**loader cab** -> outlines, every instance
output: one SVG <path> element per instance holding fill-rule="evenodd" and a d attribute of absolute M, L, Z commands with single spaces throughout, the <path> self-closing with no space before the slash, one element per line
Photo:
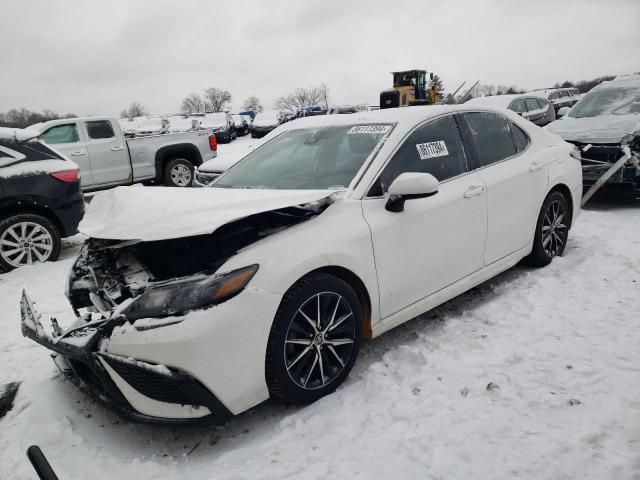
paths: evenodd
<path fill-rule="evenodd" d="M 431 103 L 426 87 L 427 81 L 427 74 L 426 70 L 410 70 L 393 72 L 393 88 L 380 93 L 380 108 L 392 108 L 404 106 L 423 105 L 427 105 Z"/>

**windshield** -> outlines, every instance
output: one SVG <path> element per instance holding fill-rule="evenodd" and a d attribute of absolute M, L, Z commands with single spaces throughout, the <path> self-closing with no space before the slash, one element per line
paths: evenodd
<path fill-rule="evenodd" d="M 603 115 L 615 115 L 640 114 L 640 86 L 620 86 L 595 90 L 589 93 L 578 102 L 571 110 L 567 116 L 575 118 L 592 117 Z"/>
<path fill-rule="evenodd" d="M 286 131 L 250 154 L 229 170 L 214 183 L 212 187 L 239 188 L 293 189 L 342 189 L 346 188 L 384 135 L 391 129 L 391 125 L 386 124 L 368 125 L 330 126 Z"/>
<path fill-rule="evenodd" d="M 274 124 L 275 124 L 279 123 L 278 116 L 279 115 L 275 112 L 266 112 L 262 113 L 258 113 L 254 119 L 254 123 Z"/>

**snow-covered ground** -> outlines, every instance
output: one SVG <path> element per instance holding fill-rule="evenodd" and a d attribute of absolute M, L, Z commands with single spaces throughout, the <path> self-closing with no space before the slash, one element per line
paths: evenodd
<path fill-rule="evenodd" d="M 449 303 L 366 344 L 347 382 L 335 393 L 306 408 L 288 407 L 273 400 L 219 427 L 155 427 L 124 422 L 60 377 L 45 349 L 20 336 L 18 302 L 21 289 L 26 287 L 44 312 L 61 312 L 69 308 L 63 293 L 66 274 L 81 238 L 66 243 L 61 261 L 24 268 L 0 277 L 0 384 L 14 380 L 22 381 L 13 410 L 0 420 L 0 479 L 35 478 L 24 452 L 31 443 L 40 445 L 61 478 L 214 479 L 276 478 L 557 479 L 640 479 L 640 204 L 598 205 L 583 213 L 573 231 L 566 255 L 540 271 L 519 266 Z"/>

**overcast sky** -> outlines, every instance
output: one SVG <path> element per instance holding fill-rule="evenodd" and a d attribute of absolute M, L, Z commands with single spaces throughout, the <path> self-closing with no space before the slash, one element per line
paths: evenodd
<path fill-rule="evenodd" d="M 555 81 L 590 79 L 597 76 L 640 71 L 640 0 L 576 1 L 508 0 L 444 1 L 367 0 L 205 1 L 112 0 L 99 2 L 80 0 L 2 0 L 0 28 L 0 112 L 16 107 L 82 114 L 117 114 L 133 100 L 141 101 L 154 114 L 179 111 L 182 98 L 191 92 L 214 86 L 231 91 L 236 109 L 249 94 L 256 94 L 269 109 L 277 97 L 294 89 L 324 83 L 329 86 L 331 104 L 377 103 L 380 91 L 391 86 L 390 70 L 420 67 L 439 74 L 450 91 L 463 81 L 511 85 L 532 88 L 552 85 Z"/>

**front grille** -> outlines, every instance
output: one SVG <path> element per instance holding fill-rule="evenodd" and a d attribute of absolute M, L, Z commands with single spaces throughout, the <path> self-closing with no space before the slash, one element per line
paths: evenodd
<path fill-rule="evenodd" d="M 584 149 L 589 143 L 573 142 L 569 142 L 577 146 L 581 153 L 581 158 L 589 160 L 593 160 L 601 162 L 614 163 L 618 160 L 623 153 L 620 148 L 620 144 L 590 144 L 591 146 L 585 152 Z"/>
<path fill-rule="evenodd" d="M 150 398 L 167 403 L 188 404 L 197 404 L 194 400 L 176 384 L 171 374 L 162 374 L 140 366 L 140 363 L 124 362 L 117 360 L 110 356 L 103 356 L 108 364 L 128 383 L 135 389 L 144 395 Z"/>

